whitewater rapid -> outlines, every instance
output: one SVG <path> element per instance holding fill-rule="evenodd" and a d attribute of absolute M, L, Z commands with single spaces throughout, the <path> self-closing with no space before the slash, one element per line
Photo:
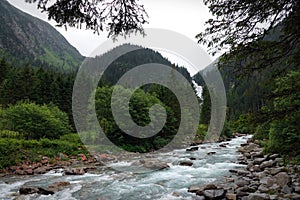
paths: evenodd
<path fill-rule="evenodd" d="M 124 171 L 124 168 L 128 167 L 131 163 L 140 158 L 134 158 L 129 160 L 111 164 L 111 166 L 104 166 L 100 174 L 92 174 L 88 173 L 80 176 L 63 176 L 61 171 L 52 171 L 46 174 L 37 176 L 20 176 L 5 178 L 0 178 L 0 200 L 9 200 L 15 198 L 14 194 L 18 191 L 21 186 L 31 186 L 46 187 L 54 182 L 67 181 L 71 183 L 71 187 L 66 187 L 64 190 L 57 192 L 53 195 L 40 195 L 36 194 L 26 196 L 25 199 L 52 200 L 62 199 L 65 200 L 88 200 L 116 200 L 120 199 L 125 200 L 133 200 L 137 199 L 142 200 L 173 200 L 181 199 L 190 200 L 195 199 L 195 194 L 187 192 L 189 186 L 222 182 L 223 177 L 230 174 L 229 170 L 234 168 L 245 167 L 236 163 L 237 158 L 240 154 L 236 151 L 240 144 L 247 142 L 248 136 L 235 138 L 227 142 L 227 147 L 220 147 L 220 143 L 204 144 L 199 146 L 199 150 L 194 152 L 188 152 L 184 149 L 176 150 L 166 153 L 152 154 L 153 157 L 160 160 L 168 163 L 170 167 L 169 169 L 142 174 L 135 174 L 131 172 Z M 186 161 L 189 160 L 193 162 L 193 166 L 179 166 L 180 161 Z M 208 155 L 207 152 L 217 152 L 213 155 Z M 117 168 L 123 169 L 122 171 L 114 170 Z M 197 160 L 190 160 L 192 158 Z"/>

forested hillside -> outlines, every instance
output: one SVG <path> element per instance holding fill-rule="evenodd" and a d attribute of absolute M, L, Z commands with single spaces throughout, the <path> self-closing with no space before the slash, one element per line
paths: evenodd
<path fill-rule="evenodd" d="M 227 96 L 227 120 L 223 132 L 238 132 L 250 134 L 254 134 L 256 138 L 262 140 L 266 151 L 276 152 L 293 156 L 300 155 L 300 150 L 296 147 L 300 145 L 300 125 L 296 122 L 300 120 L 299 110 L 300 96 L 299 87 L 300 81 L 298 60 L 294 57 L 296 52 L 300 50 L 297 46 L 293 51 L 289 52 L 284 59 L 265 67 L 254 69 L 247 71 L 242 71 L 241 68 L 249 65 L 253 65 L 251 58 L 247 58 L 241 56 L 238 62 L 239 55 L 235 55 L 235 61 L 222 58 L 217 63 L 222 75 L 226 90 Z M 210 113 L 210 96 L 200 72 L 193 77 L 196 82 L 204 87 L 203 97 L 204 96 L 202 112 Z M 263 41 L 270 42 L 276 41 L 284 34 L 281 28 L 279 26 L 264 37 Z M 210 119 L 201 117 L 201 124 L 208 124 Z"/>
<path fill-rule="evenodd" d="M 81 145 L 77 135 L 69 135 L 76 132 L 73 120 L 72 111 L 72 98 L 73 86 L 76 76 L 76 72 L 65 72 L 58 70 L 41 67 L 38 68 L 28 64 L 21 66 L 15 66 L 3 59 L 0 61 L 0 91 L 1 95 L 0 100 L 1 109 L 0 122 L 0 135 L 3 146 L 15 139 L 23 141 L 40 141 L 43 137 L 52 140 L 57 140 L 70 137 L 76 145 Z M 133 51 L 120 57 L 109 65 L 99 82 L 96 97 L 96 109 L 100 125 L 103 127 L 106 134 L 115 144 L 129 151 L 137 152 L 144 152 L 156 149 L 169 143 L 169 142 L 177 132 L 181 117 L 180 108 L 178 101 L 174 94 L 167 88 L 157 85 L 148 85 L 135 92 L 131 100 L 130 111 L 135 122 L 140 125 L 144 125 L 148 124 L 150 119 L 148 113 L 149 108 L 156 104 L 160 104 L 166 108 L 168 116 L 167 122 L 165 126 L 158 136 L 144 141 L 143 142 L 135 140 L 122 132 L 116 124 L 112 115 L 110 106 L 112 90 L 116 87 L 122 93 L 130 90 L 115 85 L 118 79 L 125 73 L 131 69 L 141 64 L 154 62 L 164 64 L 183 74 L 192 85 L 191 78 L 188 72 L 185 68 L 173 65 L 158 53 L 150 49 L 139 48 L 139 50 Z M 128 48 L 128 43 L 104 54 L 100 59 L 105 59 L 106 56 L 111 56 L 120 48 Z M 99 138 L 96 134 L 95 137 L 89 139 L 90 143 L 99 144 Z M 5 162 L 5 158 L 2 167 L 13 164 L 15 160 Z M 97 63 L 100 57 L 93 59 Z M 9 155 L 17 152 L 13 151 L 8 154 Z M 24 147 L 16 146 L 16 149 Z M 103 147 L 104 150 L 110 147 Z"/>

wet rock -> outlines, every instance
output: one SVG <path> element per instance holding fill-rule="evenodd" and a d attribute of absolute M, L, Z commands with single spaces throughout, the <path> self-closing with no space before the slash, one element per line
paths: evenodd
<path fill-rule="evenodd" d="M 257 152 L 254 152 L 250 153 L 251 157 L 254 158 L 264 158 L 263 152 L 261 151 Z"/>
<path fill-rule="evenodd" d="M 237 199 L 237 195 L 236 194 L 228 193 L 226 195 L 226 199 L 229 200 L 236 200 Z"/>
<path fill-rule="evenodd" d="M 117 157 L 113 155 L 109 154 L 102 154 L 95 156 L 97 160 L 97 161 L 104 162 L 108 162 L 117 160 Z"/>
<path fill-rule="evenodd" d="M 216 152 L 208 152 L 207 155 L 212 155 L 216 154 Z"/>
<path fill-rule="evenodd" d="M 262 171 L 264 172 L 259 172 L 254 175 L 260 179 L 262 179 L 268 176 L 269 176 L 269 172 L 267 171 Z"/>
<path fill-rule="evenodd" d="M 219 199 L 223 199 L 225 197 L 226 191 L 224 189 L 220 188 L 221 189 L 214 189 L 204 190 L 203 195 L 204 195 L 206 199 L 212 200 Z"/>
<path fill-rule="evenodd" d="M 188 188 L 188 192 L 195 193 L 198 191 L 203 191 L 204 189 L 204 187 L 202 186 L 192 186 Z"/>
<path fill-rule="evenodd" d="M 250 183 L 250 181 L 248 180 L 243 179 L 245 178 L 240 178 L 234 181 L 234 182 L 238 187 L 242 187 L 246 185 L 249 185 Z"/>
<path fill-rule="evenodd" d="M 244 186 L 242 187 L 237 189 L 237 192 L 240 192 L 238 191 L 248 193 L 252 193 L 256 191 L 256 189 L 248 186 Z"/>
<path fill-rule="evenodd" d="M 286 194 L 291 194 L 292 192 L 292 188 L 286 185 L 282 187 L 281 191 Z"/>
<path fill-rule="evenodd" d="M 282 166 L 284 164 L 283 159 L 284 158 L 277 158 L 273 161 L 276 163 L 280 166 Z"/>
<path fill-rule="evenodd" d="M 53 195 L 54 193 L 54 191 L 50 189 L 46 188 L 38 187 L 38 194 L 47 195 Z"/>
<path fill-rule="evenodd" d="M 34 170 L 34 174 L 45 174 L 47 171 L 45 167 L 40 167 Z"/>
<path fill-rule="evenodd" d="M 265 177 L 261 179 L 260 182 L 262 184 L 266 185 L 268 187 L 272 186 L 274 182 L 274 180 L 270 177 Z"/>
<path fill-rule="evenodd" d="M 265 185 L 261 184 L 263 185 L 261 185 L 258 187 L 258 191 L 264 193 L 268 193 L 270 189 Z"/>
<path fill-rule="evenodd" d="M 279 154 L 273 154 L 268 157 L 273 160 L 279 157 Z"/>
<path fill-rule="evenodd" d="M 300 193 L 300 187 L 298 186 L 297 185 L 294 189 L 294 190 L 296 193 Z"/>
<path fill-rule="evenodd" d="M 31 169 L 28 169 L 24 170 L 24 173 L 28 175 L 33 175 L 34 173 L 35 172 Z"/>
<path fill-rule="evenodd" d="M 84 175 L 85 173 L 84 169 L 82 168 L 70 168 L 72 169 L 68 169 L 64 170 L 63 175 Z"/>
<path fill-rule="evenodd" d="M 22 195 L 26 195 L 38 193 L 38 194 L 47 195 L 53 195 L 54 193 L 54 191 L 52 189 L 39 187 L 26 187 L 24 186 L 19 189 L 19 194 Z"/>
<path fill-rule="evenodd" d="M 242 153 L 249 153 L 255 151 L 259 151 L 261 150 L 259 146 L 259 145 L 252 143 L 249 144 L 249 145 L 238 148 L 238 151 Z"/>
<path fill-rule="evenodd" d="M 223 143 L 218 146 L 220 147 L 224 147 L 222 148 L 228 147 L 226 146 L 230 143 Z"/>
<path fill-rule="evenodd" d="M 299 194 L 291 193 L 293 194 L 288 194 L 284 195 L 284 199 L 285 198 L 293 200 L 300 200 L 300 195 Z"/>
<path fill-rule="evenodd" d="M 189 145 L 192 146 L 197 146 L 203 144 L 203 141 L 201 140 L 196 140 L 198 141 L 194 141 Z"/>
<path fill-rule="evenodd" d="M 25 171 L 19 168 L 17 170 L 16 168 L 15 174 L 18 175 L 26 175 Z"/>
<path fill-rule="evenodd" d="M 170 166 L 166 163 L 156 159 L 142 159 L 144 160 L 140 160 L 136 162 L 132 163 L 132 166 L 139 166 L 150 169 L 157 170 L 169 168 Z"/>
<path fill-rule="evenodd" d="M 269 198 L 270 196 L 270 200 L 277 200 L 278 199 L 278 195 L 270 195 Z"/>
<path fill-rule="evenodd" d="M 240 175 L 248 175 L 251 173 L 249 171 L 241 170 L 237 170 L 237 174 Z"/>
<path fill-rule="evenodd" d="M 197 189 L 196 194 L 196 195 L 200 195 L 200 196 L 204 194 L 202 193 L 206 190 L 211 190 L 218 189 L 218 187 L 216 185 L 212 184 L 207 184 L 209 185 L 201 186 L 193 186 L 193 188 L 190 188 L 189 191 L 195 191 L 195 189 Z"/>
<path fill-rule="evenodd" d="M 192 200 L 205 200 L 205 197 L 203 196 L 197 196 Z"/>
<path fill-rule="evenodd" d="M 255 165 L 259 165 L 265 161 L 267 160 L 264 158 L 257 158 L 253 160 L 253 164 Z"/>
<path fill-rule="evenodd" d="M 181 161 L 179 164 L 179 165 L 184 166 L 192 166 L 193 164 L 193 162 L 189 161 Z"/>
<path fill-rule="evenodd" d="M 260 164 L 260 168 L 263 169 L 270 167 L 272 167 L 274 165 L 274 161 L 272 160 L 267 160 L 269 161 L 265 161 Z"/>
<path fill-rule="evenodd" d="M 19 193 L 22 195 L 27 195 L 31 194 L 38 193 L 39 189 L 35 187 L 22 187 L 19 189 Z"/>
<path fill-rule="evenodd" d="M 176 197 L 180 197 L 181 196 L 178 192 L 174 192 L 173 191 L 172 196 Z"/>
<path fill-rule="evenodd" d="M 192 147 L 188 149 L 185 150 L 188 152 L 196 151 L 200 148 L 198 147 Z"/>
<path fill-rule="evenodd" d="M 272 168 L 270 171 L 271 175 L 275 175 L 279 173 L 280 172 L 284 172 L 285 170 L 285 168 L 283 167 L 278 167 L 276 168 Z"/>
<path fill-rule="evenodd" d="M 270 199 L 269 195 L 264 193 L 251 193 L 250 195 L 249 193 L 248 199 L 251 200 L 263 200 Z"/>
<path fill-rule="evenodd" d="M 56 182 L 52 184 L 47 187 L 54 189 L 59 189 L 63 187 L 69 186 L 70 184 L 70 182 Z"/>

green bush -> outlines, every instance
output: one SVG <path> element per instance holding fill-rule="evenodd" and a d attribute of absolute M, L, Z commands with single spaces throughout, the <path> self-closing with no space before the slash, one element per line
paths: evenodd
<path fill-rule="evenodd" d="M 23 139 L 24 137 L 24 136 L 18 132 L 7 130 L 0 130 L 0 138 L 8 138 Z"/>
<path fill-rule="evenodd" d="M 70 133 L 70 128 L 68 119 L 67 114 L 59 110 L 56 106 L 52 105 L 38 105 L 34 103 L 22 102 L 15 105 L 9 107 L 2 111 L 2 119 L 0 120 L 2 123 L 2 128 L 8 130 L 18 132 L 24 135 L 25 139 L 38 139 L 42 138 L 57 139 L 62 135 Z"/>
<path fill-rule="evenodd" d="M 237 132 L 245 134 L 253 134 L 255 131 L 255 127 L 252 121 L 253 117 L 252 115 L 248 113 L 249 114 L 241 114 L 238 119 L 238 120 L 231 123 L 231 126 L 230 126 L 233 132 Z"/>
<path fill-rule="evenodd" d="M 266 124 L 260 125 L 257 126 L 254 134 L 254 139 L 261 140 L 268 139 L 269 137 L 270 126 L 267 122 Z"/>
<path fill-rule="evenodd" d="M 196 138 L 194 139 L 199 139 L 204 140 L 206 136 L 208 129 L 208 125 L 205 124 L 201 124 L 198 126 Z"/>
<path fill-rule="evenodd" d="M 224 136 L 229 138 L 232 137 L 233 133 L 232 127 L 231 126 L 231 122 L 225 121 L 223 129 L 221 133 L 221 136 Z"/>
<path fill-rule="evenodd" d="M 66 134 L 68 135 L 64 135 L 60 137 L 60 140 L 65 141 L 66 141 L 77 144 L 82 144 L 82 142 L 78 134 Z"/>
<path fill-rule="evenodd" d="M 15 165 L 25 160 L 38 161 L 40 160 L 40 156 L 46 156 L 51 158 L 58 157 L 59 153 L 67 154 L 69 156 L 75 156 L 81 153 L 87 155 L 90 153 L 82 145 L 78 145 L 78 143 L 75 143 L 64 140 L 51 140 L 47 139 L 33 140 L 29 140 L 7 139 L 0 139 L 0 169 L 10 166 Z"/>
<path fill-rule="evenodd" d="M 288 117 L 287 119 L 277 120 L 272 123 L 270 128 L 269 139 L 267 150 L 270 152 L 274 152 L 292 156 L 299 156 L 300 154 L 300 148 L 299 150 L 300 142 L 300 134 L 299 136 L 300 129 L 298 123 L 299 125 L 299 121 L 294 118 Z M 299 115 L 298 118 L 299 120 Z"/>

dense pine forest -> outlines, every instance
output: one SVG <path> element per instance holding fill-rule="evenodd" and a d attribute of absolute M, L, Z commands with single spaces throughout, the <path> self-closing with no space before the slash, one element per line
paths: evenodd
<path fill-rule="evenodd" d="M 72 155 L 76 155 L 81 152 L 88 154 L 81 142 L 76 132 L 72 114 L 72 93 L 77 70 L 70 71 L 54 70 L 55 68 L 47 65 L 38 67 L 33 66 L 29 63 L 23 66 L 14 66 L 2 59 L 1 62 L 1 71 L 0 90 L 1 96 L 0 103 L 1 107 L 0 124 L 1 150 L 7 154 L 2 154 L 1 165 L 2 168 L 18 163 L 25 159 L 34 160 L 40 160 L 39 155 L 46 155 L 54 158 L 60 152 L 66 153 Z M 132 97 L 130 107 L 130 112 L 135 122 L 140 125 L 144 125 L 148 124 L 150 119 L 148 113 L 149 108 L 155 104 L 159 104 L 165 107 L 167 111 L 167 120 L 166 124 L 160 133 L 155 137 L 143 140 L 137 140 L 122 132 L 115 123 L 110 106 L 112 92 L 115 87 L 123 92 L 130 92 L 126 89 L 118 86 L 114 86 L 118 79 L 125 73 L 136 66 L 145 63 L 149 63 L 153 62 L 168 65 L 185 76 L 192 86 L 192 79 L 185 68 L 173 65 L 158 53 L 152 50 L 143 48 L 124 55 L 119 58 L 110 65 L 100 80 L 96 94 L 96 110 L 100 124 L 108 138 L 123 149 L 134 152 L 148 152 L 164 146 L 169 143 L 176 134 L 179 126 L 181 116 L 179 103 L 174 94 L 168 89 L 162 86 L 156 85 L 147 85 L 136 91 Z M 101 140 L 97 134 L 92 137 L 85 140 L 92 144 L 99 144 Z M 110 56 L 115 53 L 111 51 L 100 57 Z M 101 151 L 105 151 L 110 148 L 105 145 Z M 57 148 L 54 152 L 49 150 L 53 147 Z M 16 158 L 11 156 L 17 154 Z M 145 59 L 140 60 L 141 56 Z"/>

